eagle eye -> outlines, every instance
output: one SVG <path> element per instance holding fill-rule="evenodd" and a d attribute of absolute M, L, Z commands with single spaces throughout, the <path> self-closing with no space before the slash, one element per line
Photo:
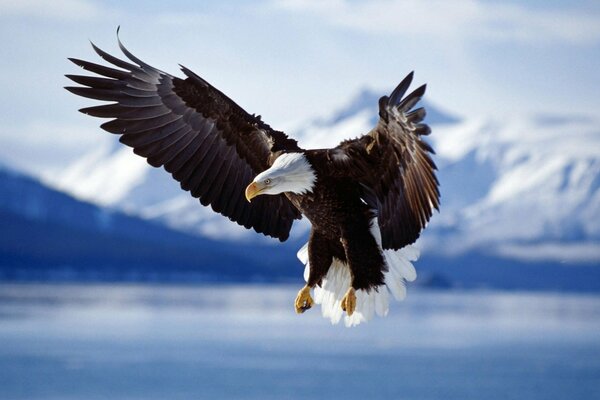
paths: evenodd
<path fill-rule="evenodd" d="M 272 180 L 271 182 L 271 179 L 268 178 L 264 180 L 264 183 L 268 185 L 271 184 Z"/>

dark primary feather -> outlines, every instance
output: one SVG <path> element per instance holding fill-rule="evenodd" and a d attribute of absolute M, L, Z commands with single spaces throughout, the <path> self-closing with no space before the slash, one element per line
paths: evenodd
<path fill-rule="evenodd" d="M 258 197 L 249 204 L 244 197 L 244 191 L 255 175 L 268 168 L 279 151 L 300 151 L 295 140 L 289 138 L 283 133 L 272 129 L 259 118 L 249 114 L 225 95 L 188 69 L 182 66 L 186 79 L 177 78 L 150 66 L 131 54 L 119 41 L 120 50 L 135 64 L 118 59 L 91 44 L 98 55 L 117 69 L 73 58 L 69 59 L 81 68 L 100 76 L 66 75 L 69 79 L 83 86 L 67 87 L 70 92 L 85 97 L 112 103 L 80 109 L 84 114 L 113 120 L 100 125 L 105 131 L 121 135 L 120 141 L 133 148 L 135 153 L 146 158 L 149 164 L 156 167 L 162 166 L 204 205 L 210 205 L 213 209 L 241 225 L 281 240 L 287 239 L 293 221 L 300 218 L 300 213 L 284 195 Z"/>
<path fill-rule="evenodd" d="M 431 157 L 433 150 L 420 136 L 430 134 L 430 127 L 420 122 L 424 119 L 426 113 L 424 108 L 413 109 L 425 92 L 425 84 L 403 98 L 413 78 L 412 71 L 398 86 L 389 97 L 385 96 L 380 99 L 379 122 L 371 132 L 357 139 L 342 142 L 337 148 L 331 150 L 332 171 L 341 176 L 348 176 L 359 181 L 363 189 L 365 201 L 377 211 L 382 237 L 382 245 L 384 249 L 399 249 L 415 241 L 431 217 L 433 209 L 439 209 L 439 184 L 435 174 L 436 167 Z"/>

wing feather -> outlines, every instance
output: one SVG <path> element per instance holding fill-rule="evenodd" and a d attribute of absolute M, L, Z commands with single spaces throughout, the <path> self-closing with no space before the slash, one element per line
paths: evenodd
<path fill-rule="evenodd" d="M 268 168 L 279 151 L 301 151 L 295 140 L 289 138 L 283 133 L 272 129 L 258 117 L 249 114 L 224 94 L 187 68 L 181 67 L 186 79 L 180 79 L 148 65 L 128 51 L 119 40 L 119 48 L 131 62 L 125 61 L 111 55 L 92 44 L 94 51 L 111 66 L 106 66 L 70 57 L 73 63 L 98 76 L 68 74 L 67 78 L 80 85 L 65 88 L 76 95 L 111 103 L 82 108 L 81 112 L 92 116 L 112 119 L 100 126 L 106 131 L 120 135 L 120 141 L 133 148 L 135 153 L 146 158 L 150 165 L 164 168 L 187 190 L 204 205 L 211 205 L 213 209 L 241 225 L 281 240 L 287 239 L 293 220 L 300 218 L 300 213 L 285 196 L 262 196 L 251 203 L 245 201 L 244 190 L 255 175 Z"/>
<path fill-rule="evenodd" d="M 389 97 L 383 96 L 379 102 L 379 121 L 373 130 L 360 138 L 343 142 L 337 148 L 333 149 L 334 155 L 331 159 L 333 172 L 357 179 L 365 190 L 365 198 L 370 198 L 369 204 L 377 210 L 383 249 L 398 249 L 414 242 L 431 217 L 434 209 L 439 209 L 439 183 L 435 174 L 436 166 L 431 156 L 434 152 L 430 145 L 421 137 L 430 133 L 430 127 L 422 122 L 426 114 L 425 108 L 412 109 L 424 95 L 427 86 L 423 85 L 404 97 L 412 81 L 412 71 L 396 88 Z"/>

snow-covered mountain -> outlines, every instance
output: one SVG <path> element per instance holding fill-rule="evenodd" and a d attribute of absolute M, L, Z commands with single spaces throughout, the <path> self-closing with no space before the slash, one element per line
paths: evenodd
<path fill-rule="evenodd" d="M 440 177 L 444 199 L 442 212 L 432 223 L 424 242 L 448 254 L 464 253 L 474 249 L 485 249 L 488 253 L 525 260 L 550 260 L 574 263 L 600 263 L 600 125 L 595 119 L 579 117 L 561 118 L 545 116 L 515 117 L 508 121 L 485 119 L 471 120 L 457 125 L 438 128 L 432 138 L 439 155 Z"/>
<path fill-rule="evenodd" d="M 507 119 L 482 117 L 459 119 L 449 115 L 426 103 L 428 114 L 426 121 L 433 127 L 433 134 L 429 138 L 437 152 L 442 198 L 441 213 L 433 215 L 432 223 L 418 243 L 428 251 L 441 256 L 460 256 L 472 251 L 510 259 L 593 264 L 600 264 L 600 124 L 596 118 L 577 116 L 541 116 L 515 115 Z M 234 224 L 200 205 L 162 170 L 152 168 L 115 140 L 85 155 L 59 174 L 46 178 L 52 185 L 77 197 L 166 224 L 170 227 L 215 239 L 257 240 L 258 236 Z M 366 133 L 375 124 L 378 94 L 365 90 L 346 106 L 330 115 L 285 129 L 305 148 L 333 147 L 342 140 Z M 297 238 L 307 230 L 307 223 L 301 223 L 294 231 Z"/>
<path fill-rule="evenodd" d="M 446 115 L 430 105 L 425 104 L 433 133 L 429 138 L 437 153 L 435 160 L 438 165 L 442 197 L 441 212 L 434 217 L 418 243 L 429 252 L 447 256 L 459 256 L 471 251 L 524 261 L 556 261 L 570 263 L 600 264 L 600 120 L 585 116 L 516 115 L 508 119 L 479 117 L 462 120 Z M 331 118 L 308 123 L 298 131 L 309 147 L 329 147 L 347 137 L 351 131 L 355 135 L 368 129 L 376 122 L 375 95 L 366 90 L 345 109 L 337 113 Z"/>

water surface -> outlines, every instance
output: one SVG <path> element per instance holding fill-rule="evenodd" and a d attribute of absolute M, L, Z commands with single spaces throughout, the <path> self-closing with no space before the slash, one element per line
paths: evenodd
<path fill-rule="evenodd" d="M 97 285 L 0 285 L 0 399 L 9 399 L 304 399 L 327 398 L 362 399 L 600 399 L 600 296 L 532 293 L 472 292 L 445 292 L 410 290 L 407 301 L 393 304 L 388 317 L 349 329 L 341 325 L 333 326 L 314 309 L 298 317 L 292 309 L 297 288 L 285 286 L 224 286 L 216 287 Z"/>

